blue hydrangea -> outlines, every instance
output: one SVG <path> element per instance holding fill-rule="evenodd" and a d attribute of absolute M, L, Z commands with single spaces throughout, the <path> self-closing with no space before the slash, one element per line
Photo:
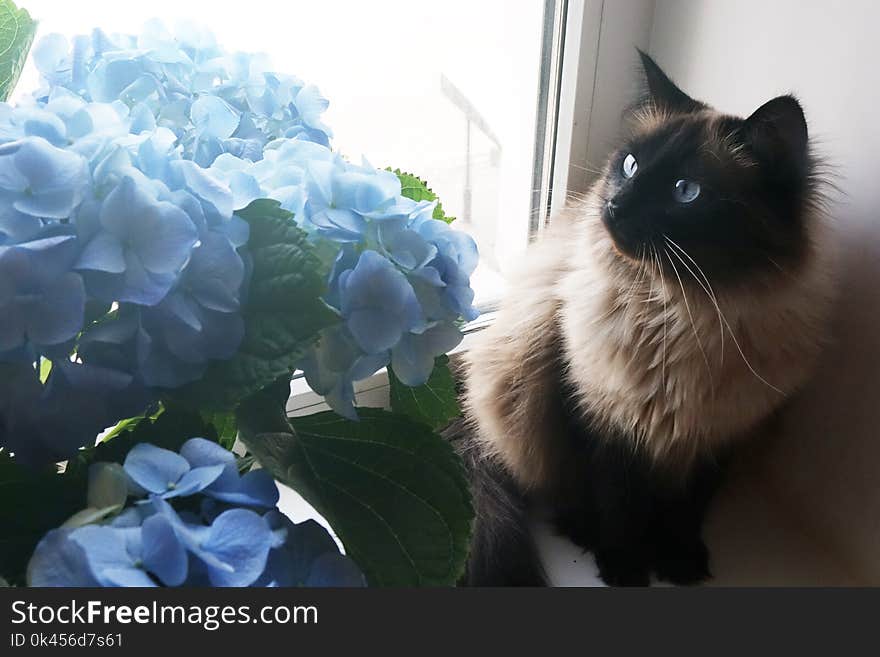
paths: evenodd
<path fill-rule="evenodd" d="M 152 21 L 139 36 L 108 35 L 99 30 L 72 40 L 49 34 L 32 51 L 43 84 L 31 97 L 15 107 L 0 102 L 0 362 L 78 359 L 115 391 L 122 382 L 155 395 L 201 378 L 212 361 L 232 358 L 245 337 L 248 225 L 234 213 L 260 197 L 278 200 L 324 252 L 338 252 L 324 300 L 339 314 L 339 324 L 325 330 L 300 363 L 310 383 L 339 413 L 355 418 L 353 383 L 391 363 L 403 383 L 416 386 L 427 380 L 436 357 L 460 341 L 459 322 L 475 317 L 470 279 L 477 261 L 477 247 L 468 235 L 432 218 L 435 204 L 405 199 L 397 175 L 362 162 L 354 164 L 329 148 L 331 133 L 322 118 L 328 103 L 313 85 L 272 71 L 264 56 L 223 51 L 209 33 L 187 24 L 172 32 Z M 31 460 L 68 457 L 75 448 L 73 435 L 27 448 Z M 28 426 L 27 436 L 49 436 L 12 406 L 0 415 L 0 425 Z M 24 439 L 0 436 L 0 448 L 23 450 Z"/>
<path fill-rule="evenodd" d="M 86 161 L 79 154 L 55 147 L 40 136 L 24 136 L 19 140 L 8 141 L 0 146 L 0 202 L 22 214 L 41 219 L 67 219 L 82 199 L 89 181 Z M 28 134 L 27 123 L 25 121 L 23 133 Z"/>
<path fill-rule="evenodd" d="M 436 203 L 416 202 L 403 196 L 400 181 L 394 173 L 376 169 L 367 163 L 356 165 L 319 144 L 278 139 L 267 146 L 262 161 L 252 162 L 226 154 L 216 160 L 210 171 L 236 189 L 240 204 L 260 196 L 277 199 L 314 238 L 338 244 L 336 261 L 329 278 L 325 301 L 339 313 L 341 325 L 328 328 L 300 364 L 310 385 L 339 413 L 355 419 L 353 383 L 392 363 L 401 381 L 410 386 L 422 385 L 430 375 L 435 358 L 460 343 L 459 321 L 476 318 L 469 278 L 479 262 L 476 245 L 469 235 L 433 218 Z"/>
<path fill-rule="evenodd" d="M 122 469 L 112 464 L 94 464 L 90 469 L 88 501 L 91 506 L 42 538 L 28 565 L 28 583 L 32 586 L 168 587 L 193 586 L 364 586 L 365 580 L 357 566 L 341 552 L 326 530 L 312 520 L 296 525 L 277 510 L 278 489 L 271 477 L 259 469 L 240 475 L 234 454 L 204 438 L 193 438 L 184 443 L 178 453 L 145 444 L 138 444 L 128 453 Z M 201 497 L 202 505 L 187 504 L 178 510 L 170 502 Z"/>
<path fill-rule="evenodd" d="M 75 267 L 86 274 L 92 294 L 98 299 L 109 302 L 129 302 L 145 306 L 154 306 L 166 297 L 190 258 L 198 238 L 196 227 L 185 212 L 172 203 L 154 198 L 131 177 L 126 176 L 105 198 L 98 213 L 94 234 L 84 236 L 82 250 Z M 138 217 L 138 221 L 131 221 L 132 216 Z"/>
<path fill-rule="evenodd" d="M 169 450 L 163 449 L 147 443 L 143 443 L 134 447 L 126 457 L 123 467 L 133 483 L 151 495 L 166 499 L 174 497 L 191 495 L 204 489 L 216 480 L 223 472 L 223 465 L 213 464 L 194 467 L 182 456 Z"/>
<path fill-rule="evenodd" d="M 359 220 L 347 220 L 347 230 L 329 279 L 329 290 L 324 300 L 339 313 L 343 326 L 324 329 L 317 343 L 301 364 L 308 382 L 340 414 L 355 419 L 353 382 L 371 375 L 378 369 L 391 363 L 398 378 L 406 385 L 417 386 L 426 382 L 434 366 L 435 358 L 454 348 L 462 340 L 458 322 L 476 318 L 470 279 L 478 260 L 476 245 L 468 235 L 432 218 L 435 203 L 417 203 L 399 195 L 385 196 L 381 191 L 385 182 L 366 185 L 357 176 L 354 183 L 356 190 L 349 198 L 370 198 L 373 209 L 364 213 L 350 210 Z M 337 221 L 331 229 L 320 219 L 315 232 L 340 231 L 343 221 Z M 312 209 L 312 196 L 307 195 L 306 210 Z"/>
<path fill-rule="evenodd" d="M 173 35 L 154 21 L 138 36 L 109 36 L 99 30 L 72 40 L 51 34 L 34 47 L 33 57 L 44 82 L 39 90 L 16 107 L 0 102 L 0 362 L 68 361 L 73 349 L 95 378 L 106 377 L 102 388 L 117 390 L 123 381 L 142 388 L 174 388 L 199 378 L 212 360 L 232 358 L 244 337 L 242 308 L 248 225 L 232 213 L 263 193 L 259 187 L 243 188 L 240 179 L 229 183 L 207 169 L 219 155 L 259 162 L 268 143 L 279 139 L 329 145 L 330 132 L 320 119 L 327 103 L 312 85 L 271 71 L 261 56 L 225 53 L 207 32 L 184 25 Z M 143 411 L 123 404 L 80 423 L 91 435 L 67 430 L 51 441 L 46 416 L 54 415 L 47 390 L 61 387 L 62 369 L 57 367 L 47 386 L 29 384 L 23 388 L 33 393 L 27 405 L 4 407 L 0 425 L 20 428 L 0 435 L 0 445 L 28 462 L 64 458 L 120 418 Z M 87 326 L 88 316 L 102 306 L 108 314 L 97 324 Z"/>
<path fill-rule="evenodd" d="M 10 351 L 24 346 L 29 343 L 42 347 L 61 344 L 75 337 L 82 327 L 86 296 L 82 278 L 70 268 L 76 256 L 76 241 L 73 235 L 57 235 L 0 247 L 0 352 Z"/>

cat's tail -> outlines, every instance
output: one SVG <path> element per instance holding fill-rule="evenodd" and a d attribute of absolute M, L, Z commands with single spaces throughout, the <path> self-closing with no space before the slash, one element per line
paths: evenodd
<path fill-rule="evenodd" d="M 545 586 L 547 580 L 527 522 L 526 501 L 513 480 L 502 465 L 485 456 L 475 443 L 471 429 L 463 418 L 453 420 L 444 432 L 444 436 L 452 443 L 464 462 L 470 483 L 475 513 L 475 523 L 466 573 L 460 584 L 468 586 Z"/>

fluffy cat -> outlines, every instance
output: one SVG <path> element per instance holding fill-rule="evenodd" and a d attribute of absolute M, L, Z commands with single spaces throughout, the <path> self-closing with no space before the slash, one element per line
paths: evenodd
<path fill-rule="evenodd" d="M 466 356 L 464 372 L 464 418 L 447 430 L 470 468 L 477 518 L 466 582 L 475 585 L 541 585 L 545 579 L 524 522 L 526 505 L 537 499 L 550 507 L 559 531 L 595 554 L 601 578 L 611 585 L 647 585 L 652 575 L 676 583 L 695 583 L 709 576 L 708 552 L 701 538 L 702 520 L 730 446 L 756 430 L 808 377 L 826 338 L 826 322 L 833 291 L 833 251 L 822 206 L 820 185 L 801 106 L 793 96 L 774 97 L 746 119 L 724 115 L 681 91 L 646 54 L 640 53 L 647 83 L 645 97 L 628 112 L 631 134 L 610 157 L 594 187 L 532 246 L 493 325 L 479 334 Z"/>

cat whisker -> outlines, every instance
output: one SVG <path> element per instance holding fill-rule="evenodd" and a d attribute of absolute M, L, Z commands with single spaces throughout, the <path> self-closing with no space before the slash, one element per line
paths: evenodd
<path fill-rule="evenodd" d="M 635 299 L 635 292 L 640 284 L 642 283 L 645 271 L 644 268 L 645 263 L 644 258 L 644 245 L 639 250 L 638 259 L 640 263 L 637 272 L 628 288 L 625 298 L 625 307 L 629 308 L 632 303 Z"/>
<path fill-rule="evenodd" d="M 627 310 L 631 310 L 632 305 L 637 301 L 637 297 L 642 295 L 638 292 L 641 288 L 645 278 L 648 274 L 646 249 L 644 245 L 639 248 L 639 255 L 640 265 L 637 273 L 628 291 L 626 305 Z M 634 349 L 627 362 L 627 367 L 634 361 L 638 354 L 642 343 L 642 340 L 636 340 Z M 644 332 L 644 327 L 638 319 L 643 310 L 636 308 L 631 321 L 634 325 L 638 326 L 640 331 Z"/>
<path fill-rule="evenodd" d="M 575 169 L 594 174 L 601 175 L 605 172 L 603 169 L 580 165 L 570 162 L 569 162 L 568 166 Z"/>
<path fill-rule="evenodd" d="M 781 395 L 785 394 L 783 391 L 769 382 L 756 371 L 746 356 L 729 322 L 724 314 L 717 305 L 716 300 L 716 309 L 719 313 L 719 315 L 727 329 L 736 348 L 744 363 L 751 373 L 761 382 Z"/>
<path fill-rule="evenodd" d="M 667 382 L 665 372 L 666 368 L 667 350 L 667 342 L 668 332 L 667 323 L 668 319 L 667 310 L 667 298 L 665 282 L 663 275 L 662 267 L 656 246 L 652 242 L 651 246 L 660 277 L 663 306 L 663 337 L 662 348 L 661 371 L 661 378 L 664 391 L 667 392 Z"/>
<path fill-rule="evenodd" d="M 724 357 L 724 330 L 722 318 L 722 312 L 715 293 L 707 276 L 703 270 L 687 252 L 687 251 L 670 238 L 664 235 L 668 243 L 687 257 L 702 276 L 703 281 L 700 281 L 696 274 L 681 257 L 676 251 L 672 251 L 706 293 L 709 297 L 715 308 L 718 316 L 720 336 L 720 363 L 723 367 Z"/>
<path fill-rule="evenodd" d="M 703 358 L 708 374 L 713 397 L 715 393 L 714 380 L 711 367 L 709 363 L 708 357 L 698 333 L 684 286 L 681 278 L 676 266 L 669 253 L 668 249 L 664 246 L 663 251 L 671 265 L 681 288 L 683 298 L 687 312 L 699 350 Z"/>

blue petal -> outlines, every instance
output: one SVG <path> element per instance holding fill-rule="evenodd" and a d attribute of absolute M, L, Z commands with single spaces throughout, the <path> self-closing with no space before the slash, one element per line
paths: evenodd
<path fill-rule="evenodd" d="M 313 563 L 305 584 L 306 587 L 366 587 L 366 582 L 364 575 L 355 563 L 348 557 L 341 554 L 325 553 L 317 558 Z"/>
<path fill-rule="evenodd" d="M 15 211 L 12 207 L 0 209 L 0 246 L 7 242 L 10 243 L 22 242 L 34 239 L 43 227 L 43 223 L 40 219 Z"/>
<path fill-rule="evenodd" d="M 54 147 L 45 140 L 37 136 L 23 140 L 14 155 L 15 167 L 27 181 L 30 193 L 17 199 L 15 205 L 18 210 L 35 216 L 62 219 L 67 218 L 81 199 L 85 186 L 88 182 L 88 171 L 85 160 L 78 154 Z"/>
<path fill-rule="evenodd" d="M 288 587 L 302 585 L 306 579 L 312 563 L 318 556 L 326 552 L 339 552 L 336 544 L 325 528 L 313 520 L 308 520 L 302 523 L 296 524 L 276 509 L 265 514 L 264 518 L 276 536 L 276 543 L 270 553 L 265 571 L 257 585 L 264 585 Z M 280 537 L 281 545 L 277 544 Z"/>
<path fill-rule="evenodd" d="M 117 237 L 110 233 L 101 231 L 97 234 L 84 248 L 75 266 L 78 269 L 92 270 L 118 274 L 125 271 L 125 258 L 122 244 Z"/>
<path fill-rule="evenodd" d="M 139 218 L 137 226 L 133 227 L 131 247 L 136 251 L 141 262 L 148 271 L 155 274 L 170 274 L 178 272 L 186 263 L 198 238 L 196 229 L 186 213 L 170 203 L 164 202 L 157 202 Z"/>
<path fill-rule="evenodd" d="M 239 309 L 239 294 L 244 278 L 244 264 L 241 258 L 227 238 L 223 235 L 209 230 L 201 239 L 201 244 L 194 250 L 191 261 L 186 272 L 188 286 L 194 298 L 205 308 L 222 312 L 233 312 Z"/>
<path fill-rule="evenodd" d="M 234 454 L 217 443 L 200 438 L 191 438 L 181 448 L 180 453 L 194 468 L 221 465 L 224 469 L 223 474 L 204 491 L 205 495 L 233 504 L 253 506 L 274 507 L 277 503 L 279 495 L 274 479 L 265 470 L 255 470 L 240 477 Z"/>
<path fill-rule="evenodd" d="M 148 518 L 143 522 L 142 535 L 142 557 L 144 566 L 161 580 L 166 586 L 178 586 L 184 582 L 187 576 L 188 562 L 185 548 L 177 536 L 169 519 L 163 515 L 157 514 Z"/>
<path fill-rule="evenodd" d="M 400 323 L 396 317 L 390 316 L 382 309 L 367 308 L 352 311 L 347 318 L 347 325 L 352 335 L 362 349 L 370 354 L 374 354 L 386 351 L 395 345 L 400 339 L 403 333 Z"/>
<path fill-rule="evenodd" d="M 224 470 L 223 466 L 218 465 L 216 466 L 210 466 L 194 468 L 183 475 L 177 483 L 174 489 L 167 492 L 162 495 L 166 499 L 174 497 L 187 496 L 203 490 L 209 486 L 220 477 Z"/>
<path fill-rule="evenodd" d="M 107 567 L 102 574 L 102 582 L 104 586 L 135 588 L 140 588 L 157 587 L 157 585 L 149 576 L 145 571 L 135 567 L 121 568 Z"/>
<path fill-rule="evenodd" d="M 362 253 L 356 266 L 347 277 L 340 277 L 341 299 L 341 309 L 347 325 L 358 345 L 367 353 L 374 354 L 387 350 L 396 344 L 405 331 L 418 330 L 424 325 L 418 300 L 412 287 L 405 277 L 390 262 L 374 251 L 367 250 Z"/>
<path fill-rule="evenodd" d="M 56 146 L 63 146 L 67 145 L 66 136 L 66 127 L 63 121 L 56 115 L 48 111 L 37 109 L 28 110 L 22 118 L 22 124 L 25 135 L 30 136 L 41 137 Z"/>
<path fill-rule="evenodd" d="M 129 251 L 126 255 L 126 271 L 122 281 L 117 281 L 117 292 L 111 295 L 107 300 L 127 301 L 147 306 L 155 305 L 168 293 L 175 281 L 174 273 L 162 274 L 154 273 L 147 270 L 136 254 Z"/>
<path fill-rule="evenodd" d="M 82 329 L 85 303 L 85 289 L 82 279 L 78 274 L 68 273 L 60 277 L 54 285 L 46 291 L 32 307 L 26 325 L 28 336 L 36 345 L 54 345 L 63 343 L 72 338 Z"/>
<path fill-rule="evenodd" d="M 195 195 L 213 206 L 222 217 L 230 218 L 234 209 L 233 195 L 228 186 L 215 177 L 207 170 L 192 162 L 184 160 L 172 162 L 172 168 L 181 175 L 187 188 Z"/>
<path fill-rule="evenodd" d="M 385 251 L 392 260 L 404 269 L 413 270 L 423 267 L 437 255 L 437 247 L 427 242 L 420 234 L 415 231 L 401 228 L 398 224 L 385 222 L 379 225 L 377 233 L 379 241 Z"/>
<path fill-rule="evenodd" d="M 354 405 L 355 397 L 352 381 L 344 378 L 340 378 L 335 385 L 325 396 L 325 400 L 330 408 L 336 413 L 345 418 L 354 421 L 359 419 Z"/>
<path fill-rule="evenodd" d="M 412 386 L 422 385 L 427 381 L 434 366 L 435 358 L 450 351 L 460 343 L 463 336 L 454 324 L 440 323 L 419 334 L 406 334 L 392 351 L 392 365 L 395 374 L 405 385 Z"/>
<path fill-rule="evenodd" d="M 70 539 L 76 543 L 85 551 L 89 568 L 93 576 L 104 586 L 150 587 L 156 585 L 146 573 L 137 566 L 141 528 L 120 528 L 105 526 L 88 525 L 74 530 L 70 535 Z"/>
<path fill-rule="evenodd" d="M 143 268 L 154 274 L 168 274 L 178 271 L 188 260 L 190 252 L 198 237 L 195 227 L 185 212 L 168 202 L 155 200 L 130 177 L 126 177 L 108 196 L 100 212 L 101 223 L 115 235 L 127 241 L 131 251 L 135 252 Z"/>
<path fill-rule="evenodd" d="M 88 88 L 93 99 L 99 102 L 111 102 L 119 98 L 122 92 L 144 72 L 144 66 L 142 62 L 131 59 L 119 59 L 117 60 L 100 60 L 94 70 L 88 77 Z"/>
<path fill-rule="evenodd" d="M 200 467 L 218 465 L 227 466 L 231 465 L 235 468 L 235 455 L 217 443 L 200 437 L 196 437 L 188 440 L 180 447 L 180 455 L 188 461 L 191 467 Z"/>
<path fill-rule="evenodd" d="M 213 229 L 226 236 L 235 249 L 241 247 L 247 243 L 250 233 L 250 227 L 248 223 L 237 216 L 234 216 L 224 223 Z"/>
<path fill-rule="evenodd" d="M 127 253 L 126 262 L 126 271 L 124 275 L 113 275 L 96 272 L 85 271 L 83 275 L 90 293 L 98 299 L 108 302 L 129 302 L 146 306 L 153 306 L 160 302 L 168 293 L 175 281 L 175 277 L 171 274 L 165 275 L 153 275 L 146 271 L 136 256 Z"/>
<path fill-rule="evenodd" d="M 190 112 L 193 123 L 197 129 L 212 137 L 223 139 L 230 137 L 238 127 L 239 121 L 239 113 L 222 99 L 215 96 L 202 96 L 193 103 Z"/>
<path fill-rule="evenodd" d="M 434 366 L 434 356 L 426 350 L 418 349 L 410 333 L 392 351 L 392 366 L 394 373 L 403 384 L 409 386 L 421 386 L 427 381 Z"/>
<path fill-rule="evenodd" d="M 197 304 L 190 297 L 179 291 L 176 291 L 168 296 L 160 305 L 160 308 L 182 322 L 190 329 L 197 331 L 201 331 L 203 327 Z"/>
<path fill-rule="evenodd" d="M 254 200 L 260 198 L 263 194 L 259 184 L 252 176 L 242 172 L 232 172 L 229 177 L 229 185 L 233 195 L 233 205 L 236 210 L 243 209 Z"/>
<path fill-rule="evenodd" d="M 123 465 L 129 476 L 139 485 L 147 491 L 158 494 L 173 490 L 182 476 L 190 470 L 189 463 L 181 456 L 169 450 L 163 449 L 147 443 L 139 443 L 129 451 Z"/>
<path fill-rule="evenodd" d="M 27 569 L 27 584 L 32 587 L 92 587 L 98 585 L 89 568 L 85 550 L 69 538 L 72 529 L 57 529 L 49 532 L 42 538 L 31 557 Z"/>
<path fill-rule="evenodd" d="M 36 43 L 32 52 L 33 61 L 39 72 L 45 76 L 49 76 L 56 73 L 69 51 L 69 44 L 66 38 L 62 35 L 58 33 L 50 33 L 42 38 Z"/>
<path fill-rule="evenodd" d="M 130 115 L 130 119 L 131 123 L 130 128 L 132 134 L 139 134 L 143 132 L 151 132 L 155 130 L 157 126 L 155 116 L 152 111 L 146 103 L 139 103 L 132 108 Z"/>
<path fill-rule="evenodd" d="M 273 542 L 272 532 L 265 520 L 254 512 L 242 509 L 233 509 L 223 513 L 215 519 L 198 547 L 197 556 L 206 560 L 211 583 L 215 586 L 247 586 L 253 583 L 264 570 L 269 550 Z"/>
<path fill-rule="evenodd" d="M 396 196 L 400 194 L 400 181 L 394 173 L 387 171 L 371 170 L 367 172 L 361 170 L 342 173 L 336 176 L 333 181 L 333 199 L 339 206 L 352 208 L 361 213 L 370 213 L 382 208 L 393 202 Z"/>
<path fill-rule="evenodd" d="M 305 124 L 312 128 L 325 132 L 329 135 L 330 131 L 323 123 L 320 119 L 320 115 L 325 111 L 329 105 L 328 101 L 320 95 L 318 88 L 313 85 L 306 85 L 298 93 L 294 102 Z"/>
<path fill-rule="evenodd" d="M 267 471 L 258 469 L 245 474 L 232 485 L 225 485 L 216 483 L 205 490 L 205 494 L 216 499 L 232 504 L 270 508 L 274 507 L 279 501 L 279 492 L 275 481 Z"/>

